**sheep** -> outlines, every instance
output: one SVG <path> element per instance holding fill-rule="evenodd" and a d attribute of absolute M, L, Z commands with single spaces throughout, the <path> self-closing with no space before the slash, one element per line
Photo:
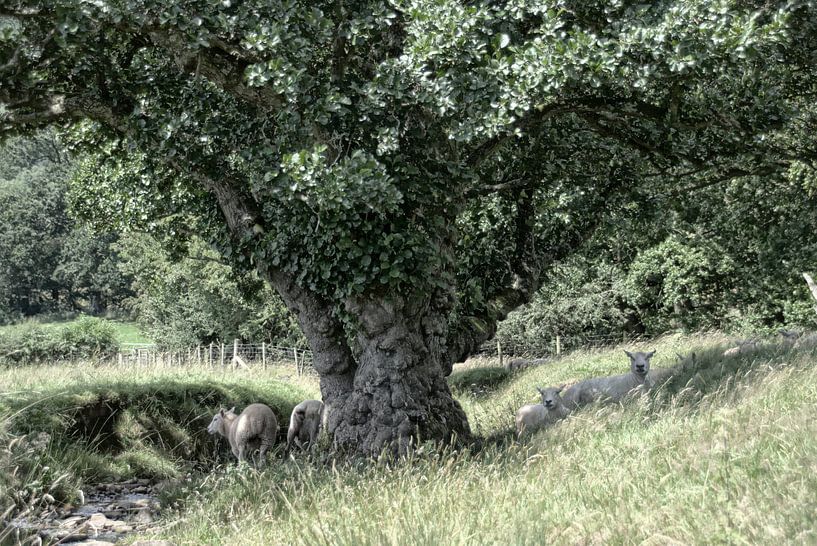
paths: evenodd
<path fill-rule="evenodd" d="M 514 372 L 537 366 L 549 363 L 553 359 L 547 358 L 541 358 L 528 360 L 521 358 L 517 358 L 508 361 L 505 365 L 505 368 L 510 372 Z"/>
<path fill-rule="evenodd" d="M 649 375 L 651 382 L 650 387 L 664 384 L 674 377 L 679 375 L 689 370 L 694 369 L 697 357 L 695 351 L 686 356 L 676 353 L 676 364 L 669 368 L 650 368 Z"/>
<path fill-rule="evenodd" d="M 630 373 L 620 375 L 591 378 L 571 386 L 562 397 L 567 407 L 571 409 L 587 404 L 602 398 L 617 402 L 621 400 L 633 390 L 639 388 L 651 388 L 656 384 L 649 375 L 650 367 L 650 360 L 656 351 L 646 353 L 642 352 L 631 353 L 624 350 L 631 362 L 631 369 Z"/>
<path fill-rule="evenodd" d="M 736 356 L 742 354 L 753 352 L 759 348 L 760 344 L 757 339 L 747 339 L 739 342 L 738 346 L 730 348 L 724 351 L 723 354 L 724 357 L 731 357 Z"/>
<path fill-rule="evenodd" d="M 564 384 L 557 388 L 552 387 L 544 389 L 537 388 L 541 396 L 542 400 L 542 404 L 526 405 L 519 409 L 515 418 L 517 437 L 521 437 L 524 432 L 532 432 L 566 417 L 571 412 L 564 404 L 560 395 L 565 386 Z"/>
<path fill-rule="evenodd" d="M 241 414 L 237 415 L 234 407 L 227 411 L 220 409 L 213 418 L 207 430 L 212 435 L 218 434 L 228 439 L 232 452 L 238 459 L 239 463 L 246 460 L 247 453 L 252 457 L 256 449 L 259 450 L 257 468 L 264 465 L 266 451 L 274 445 L 279 427 L 275 416 L 272 410 L 264 404 L 257 403 L 247 406 Z"/>
<path fill-rule="evenodd" d="M 306 400 L 296 405 L 292 412 L 287 437 L 287 451 L 289 450 L 293 440 L 298 447 L 303 448 L 308 444 L 310 446 L 314 445 L 324 419 L 324 403 L 318 400 Z"/>
<path fill-rule="evenodd" d="M 785 344 L 790 347 L 799 348 L 810 348 L 817 345 L 817 334 L 813 333 L 789 330 L 779 330 L 779 333 L 783 336 Z"/>

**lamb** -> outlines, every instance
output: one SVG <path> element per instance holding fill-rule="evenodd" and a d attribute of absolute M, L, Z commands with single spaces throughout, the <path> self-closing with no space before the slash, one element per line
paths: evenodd
<path fill-rule="evenodd" d="M 642 352 L 631 353 L 625 350 L 631 362 L 631 369 L 630 373 L 620 375 L 592 378 L 573 385 L 567 390 L 562 398 L 568 408 L 573 409 L 600 399 L 606 399 L 617 402 L 621 400 L 636 388 L 651 388 L 656 384 L 649 375 L 650 367 L 650 360 L 656 351 L 646 353 Z"/>
<path fill-rule="evenodd" d="M 293 440 L 298 447 L 303 448 L 314 445 L 323 421 L 324 415 L 324 403 L 318 400 L 306 400 L 296 405 L 292 412 L 287 437 L 287 450 L 289 450 Z"/>
<path fill-rule="evenodd" d="M 571 412 L 564 404 L 560 395 L 565 385 L 556 388 L 552 387 L 544 389 L 537 388 L 542 398 L 542 404 L 526 405 L 518 410 L 515 421 L 516 425 L 517 437 L 521 437 L 524 432 L 532 432 L 566 417 Z"/>
<path fill-rule="evenodd" d="M 279 427 L 275 416 L 272 410 L 264 404 L 257 403 L 249 405 L 239 416 L 235 412 L 235 406 L 227 411 L 221 409 L 213 418 L 207 430 L 212 435 L 218 434 L 228 439 L 233 453 L 240 462 L 245 461 L 248 453 L 252 457 L 256 450 L 260 450 L 256 464 L 259 468 L 264 464 L 266 451 L 274 445 Z"/>

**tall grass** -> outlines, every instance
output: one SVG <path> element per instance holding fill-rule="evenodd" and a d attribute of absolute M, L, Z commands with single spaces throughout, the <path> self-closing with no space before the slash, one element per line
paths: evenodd
<path fill-rule="evenodd" d="M 773 345 L 735 359 L 721 357 L 727 340 L 715 335 L 696 338 L 671 337 L 658 341 L 654 366 L 663 367 L 675 364 L 675 352 L 697 354 L 696 365 L 658 391 L 614 405 L 595 405 L 581 410 L 559 424 L 517 443 L 512 437 L 513 412 L 521 405 L 536 400 L 535 386 L 555 385 L 594 375 L 624 372 L 628 362 L 620 349 L 570 353 L 557 362 L 510 376 L 497 371 L 457 371 L 451 381 L 475 431 L 486 439 L 480 448 L 458 451 L 423 444 L 407 460 L 374 462 L 329 460 L 320 451 L 275 461 L 260 473 L 225 460 L 165 498 L 168 509 L 156 534 L 179 544 L 674 544 L 700 543 L 713 544 L 817 543 L 817 356 L 813 349 L 795 350 Z M 98 389 L 100 376 L 85 375 L 89 370 L 60 371 L 60 378 L 38 370 L 31 376 L 0 374 L 0 379 L 18 389 L 39 388 L 43 397 L 59 388 Z M 223 382 L 229 379 L 208 370 L 129 371 L 130 385 Z M 234 380 L 263 392 L 281 392 L 281 382 L 258 371 Z M 316 394 L 314 381 L 302 379 L 296 396 Z"/>
<path fill-rule="evenodd" d="M 814 352 L 791 352 L 775 347 L 727 362 L 721 358 L 722 338 L 692 340 L 675 337 L 660 341 L 657 365 L 673 365 L 675 349 L 699 351 L 698 367 L 660 392 L 618 405 L 588 407 L 554 427 L 520 443 L 508 439 L 514 409 L 535 398 L 534 385 L 554 384 L 601 373 L 618 373 L 627 367 L 626 357 L 615 350 L 573 353 L 554 365 L 533 369 L 500 383 L 491 395 L 460 393 L 474 428 L 482 434 L 505 437 L 477 451 L 447 452 L 420 449 L 406 461 L 376 464 L 336 463 L 330 466 L 302 459 L 275 465 L 261 473 L 229 467 L 214 472 L 189 492 L 183 507 L 167 517 L 174 524 L 163 535 L 180 544 L 661 544 L 704 543 L 710 544 L 817 543 L 817 391 L 817 371 Z"/>

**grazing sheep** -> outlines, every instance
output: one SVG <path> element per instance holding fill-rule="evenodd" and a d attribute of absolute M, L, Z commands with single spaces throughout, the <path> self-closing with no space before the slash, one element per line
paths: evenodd
<path fill-rule="evenodd" d="M 551 387 L 545 389 L 537 388 L 542 398 L 542 404 L 528 405 L 524 406 L 518 410 L 515 421 L 516 425 L 517 436 L 520 437 L 526 431 L 531 432 L 564 418 L 571 412 L 564 404 L 560 394 L 565 385 L 556 388 Z"/>
<path fill-rule="evenodd" d="M 214 416 L 207 430 L 211 434 L 219 434 L 228 439 L 233 453 L 240 462 L 245 460 L 248 453 L 252 457 L 256 450 L 260 450 L 256 466 L 260 467 L 264 465 L 266 451 L 274 445 L 278 429 L 278 423 L 272 410 L 267 405 L 255 403 L 247 406 L 241 414 L 237 415 L 234 407 L 226 412 L 222 409 Z"/>
<path fill-rule="evenodd" d="M 323 402 L 316 400 L 306 400 L 296 405 L 292 412 L 287 437 L 287 450 L 289 450 L 293 440 L 298 447 L 303 448 L 314 445 L 323 421 L 324 406 Z"/>
<path fill-rule="evenodd" d="M 651 357 L 655 354 L 655 350 L 649 353 L 639 352 L 631 353 L 625 350 L 631 362 L 631 369 L 630 373 L 620 375 L 591 378 L 571 386 L 562 397 L 567 407 L 572 409 L 600 399 L 607 399 L 618 402 L 633 390 L 639 388 L 652 388 L 655 383 L 649 375 Z"/>

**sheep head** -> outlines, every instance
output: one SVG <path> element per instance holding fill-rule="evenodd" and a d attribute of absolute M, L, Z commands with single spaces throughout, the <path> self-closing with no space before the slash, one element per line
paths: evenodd
<path fill-rule="evenodd" d="M 644 377 L 648 374 L 650 367 L 650 360 L 656 351 L 646 352 L 637 352 L 631 353 L 625 350 L 625 352 L 630 359 L 631 363 L 631 369 L 632 373 L 638 376 Z"/>
<path fill-rule="evenodd" d="M 537 388 L 542 398 L 542 405 L 548 410 L 556 408 L 563 404 L 560 394 L 565 386 L 564 384 L 558 387 L 551 387 L 543 389 Z"/>
<path fill-rule="evenodd" d="M 229 410 L 226 411 L 222 408 L 216 413 L 207 429 L 208 433 L 212 435 L 219 434 L 226 437 L 227 435 L 227 422 L 231 420 L 235 417 L 235 406 Z"/>

